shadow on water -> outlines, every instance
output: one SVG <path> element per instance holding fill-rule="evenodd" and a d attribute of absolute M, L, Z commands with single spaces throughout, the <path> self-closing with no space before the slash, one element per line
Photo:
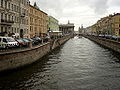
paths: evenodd
<path fill-rule="evenodd" d="M 42 58 L 32 64 L 19 68 L 12 70 L 10 70 L 3 72 L 0 73 L 0 90 L 26 90 L 26 88 L 32 87 L 32 85 L 34 86 L 34 83 L 37 81 L 33 79 L 39 78 L 42 79 L 42 78 L 46 78 L 47 77 L 49 81 L 49 74 L 48 76 L 44 76 L 47 75 L 43 73 L 47 73 L 51 67 L 48 62 L 52 62 L 50 60 L 50 58 L 54 58 L 54 55 L 58 55 L 56 54 L 60 53 L 60 49 L 64 46 L 62 44 L 62 46 L 57 48 L 48 54 L 46 55 Z M 47 82 L 45 81 L 41 81 L 41 83 Z M 56 62 L 54 63 L 58 63 L 60 62 Z M 29 86 L 29 82 L 30 84 L 31 86 Z M 32 82 L 33 84 L 31 84 Z"/>
<path fill-rule="evenodd" d="M 120 63 L 120 53 L 112 51 L 113 50 L 110 50 L 111 54 L 118 59 L 115 60 L 115 62 Z"/>

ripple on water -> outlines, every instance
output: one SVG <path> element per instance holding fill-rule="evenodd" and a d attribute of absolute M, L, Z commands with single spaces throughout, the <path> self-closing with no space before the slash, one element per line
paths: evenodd
<path fill-rule="evenodd" d="M 119 90 L 120 88 L 120 62 L 119 64 L 120 59 L 119 54 L 114 53 L 105 48 L 104 48 L 89 40 L 85 38 L 80 38 L 74 37 L 76 38 L 71 39 L 64 44 L 61 48 L 57 49 L 49 55 L 41 59 L 36 63 L 20 70 L 12 73 L 10 73 L 0 77 L 0 90 Z"/>

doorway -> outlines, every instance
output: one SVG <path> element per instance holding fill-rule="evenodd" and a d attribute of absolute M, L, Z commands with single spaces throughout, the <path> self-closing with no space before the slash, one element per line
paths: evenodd
<path fill-rule="evenodd" d="M 23 29 L 20 29 L 20 38 L 23 38 Z"/>

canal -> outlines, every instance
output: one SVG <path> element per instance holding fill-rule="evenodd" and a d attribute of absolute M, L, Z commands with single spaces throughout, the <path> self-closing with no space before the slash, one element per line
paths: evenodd
<path fill-rule="evenodd" d="M 41 59 L 37 62 L 33 64 L 18 70 L 14 72 L 10 72 L 3 75 L 0 75 L 0 90 L 119 90 L 120 88 L 120 62 L 119 64 L 120 56 L 115 53 L 105 48 L 104 48 L 97 44 L 85 38 L 81 38 L 75 37 L 66 42 L 66 43 L 59 48 L 58 48 L 54 51 L 48 55 L 47 55 Z"/>

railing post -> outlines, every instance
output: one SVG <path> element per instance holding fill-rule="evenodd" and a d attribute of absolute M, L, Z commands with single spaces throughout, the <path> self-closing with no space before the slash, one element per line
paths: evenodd
<path fill-rule="evenodd" d="M 29 48 L 32 48 L 32 42 L 29 43 Z"/>

